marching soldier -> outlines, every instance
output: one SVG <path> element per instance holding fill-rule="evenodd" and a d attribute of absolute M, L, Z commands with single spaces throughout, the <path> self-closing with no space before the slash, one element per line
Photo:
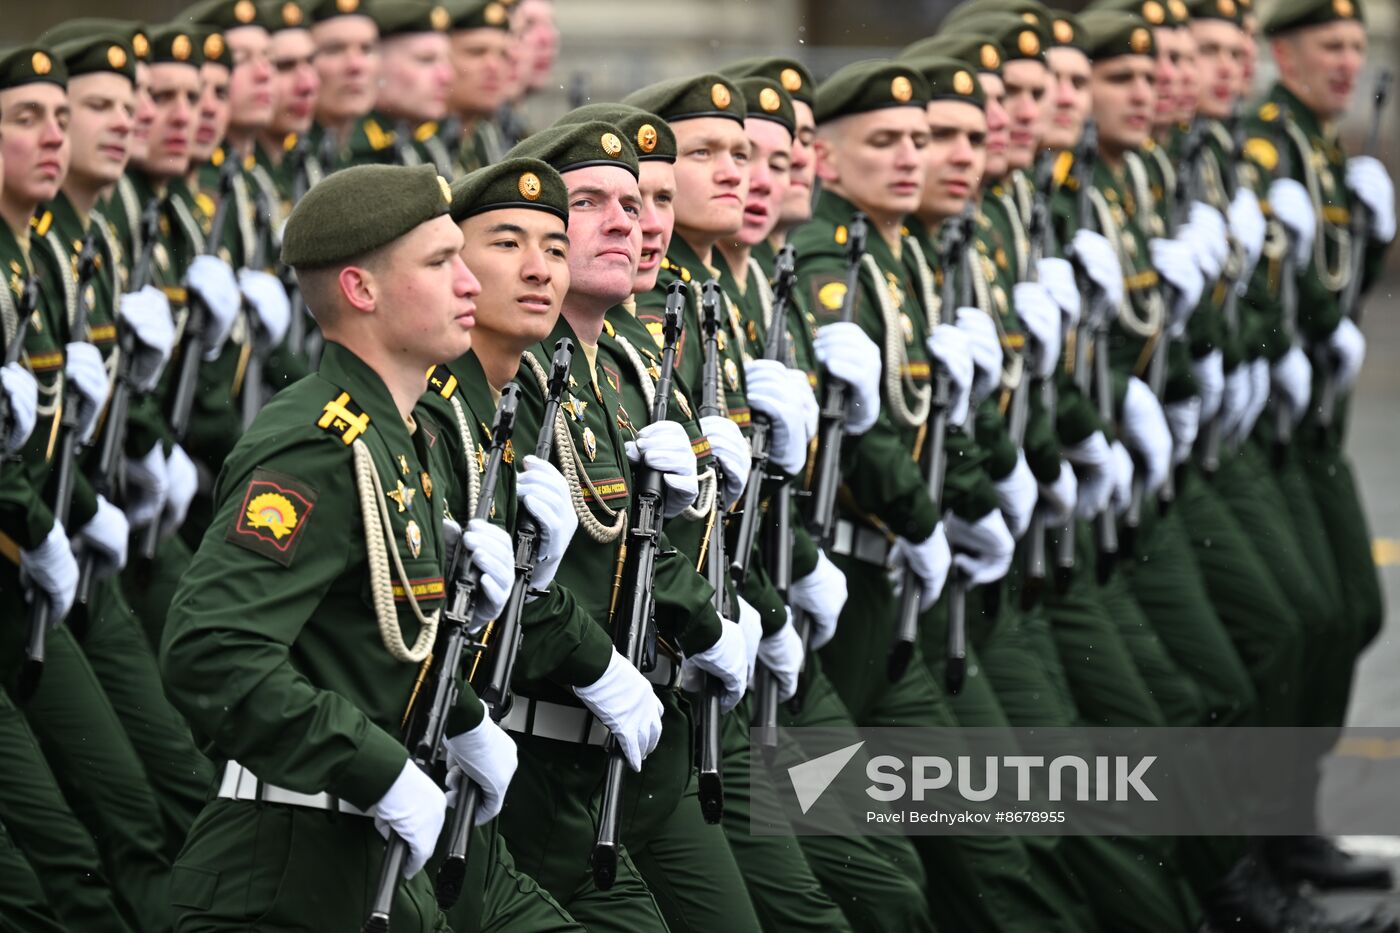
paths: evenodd
<path fill-rule="evenodd" d="M 269 56 L 273 72 L 273 115 L 267 127 L 260 132 L 255 151 L 257 163 L 251 174 L 275 212 L 270 228 L 278 231 L 300 196 L 322 178 L 324 170 L 308 135 L 315 117 L 320 81 L 315 63 L 316 47 L 304 9 L 294 1 L 277 5 L 269 50 Z"/>
<path fill-rule="evenodd" d="M 316 0 L 305 7 L 315 48 L 313 60 L 320 82 L 316 100 L 315 120 L 308 134 L 310 145 L 325 173 L 332 172 L 348 164 L 350 141 L 359 133 L 359 125 L 374 107 L 380 72 L 379 26 L 360 0 Z"/>
<path fill-rule="evenodd" d="M 450 117 L 442 123 L 442 138 L 460 171 L 466 173 L 500 160 L 506 146 L 493 119 L 506 99 L 509 59 L 514 40 L 510 32 L 508 5 L 497 0 L 463 0 L 448 8 L 452 16 L 449 37 L 454 75 L 448 102 Z"/>

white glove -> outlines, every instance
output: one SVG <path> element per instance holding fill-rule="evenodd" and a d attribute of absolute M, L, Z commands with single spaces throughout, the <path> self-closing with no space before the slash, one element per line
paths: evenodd
<path fill-rule="evenodd" d="M 1111 447 L 1114 481 L 1111 501 L 1115 514 L 1121 517 L 1131 505 L 1135 466 L 1132 458 L 1124 444 L 1115 440 Z"/>
<path fill-rule="evenodd" d="M 1228 210 L 1230 232 L 1244 251 L 1244 268 L 1240 279 L 1247 281 L 1258 262 L 1262 252 L 1267 230 L 1267 224 L 1255 192 L 1248 187 L 1240 186 Z"/>
<path fill-rule="evenodd" d="M 812 438 L 816 436 L 820 420 L 820 408 L 806 372 L 797 368 L 788 368 L 785 373 L 789 381 L 790 392 L 799 405 L 802 415 L 801 422 L 804 430 L 803 443 L 804 451 L 808 446 Z"/>
<path fill-rule="evenodd" d="M 568 486 L 562 475 L 553 465 L 530 454 L 523 458 L 524 471 L 517 476 L 517 494 L 522 504 L 534 519 L 539 530 L 538 558 L 530 580 L 530 590 L 545 591 L 554 579 L 560 564 L 578 526 L 578 519 L 573 507 Z M 528 602 L 534 596 L 527 596 Z"/>
<path fill-rule="evenodd" d="M 1148 243 L 1153 265 L 1160 275 L 1174 290 L 1174 300 L 1170 309 L 1170 321 L 1168 328 L 1172 336 L 1181 336 L 1185 331 L 1186 324 L 1199 301 L 1204 287 L 1205 281 L 1195 257 L 1195 250 L 1189 245 L 1178 240 L 1155 238 Z"/>
<path fill-rule="evenodd" d="M 1270 380 L 1269 366 L 1266 360 L 1259 358 L 1251 362 L 1249 366 L 1250 391 L 1249 403 L 1241 420 L 1234 443 L 1241 443 L 1251 435 L 1257 422 L 1267 405 L 1269 396 Z"/>
<path fill-rule="evenodd" d="M 763 637 L 763 633 L 760 614 L 757 609 L 741 597 L 736 597 L 737 620 L 735 622 L 742 636 L 747 666 L 746 670 L 749 680 L 753 678 L 760 643 Z"/>
<path fill-rule="evenodd" d="M 1105 304 L 1113 315 L 1124 300 L 1125 285 L 1122 269 L 1114 246 L 1102 234 L 1081 228 L 1074 236 L 1071 242 L 1073 260 L 1083 271 L 1096 288 L 1105 295 Z"/>
<path fill-rule="evenodd" d="M 953 514 L 946 519 L 948 540 L 955 552 L 954 563 L 968 577 L 971 584 L 980 585 L 1000 580 L 1009 570 L 1014 554 L 1015 542 L 999 510 L 993 510 L 975 522 L 968 522 Z"/>
<path fill-rule="evenodd" d="M 1344 393 L 1353 386 L 1364 362 L 1366 347 L 1364 335 L 1350 318 L 1343 318 L 1338 326 L 1328 338 L 1328 345 L 1336 362 L 1335 373 L 1338 389 Z"/>
<path fill-rule="evenodd" d="M 1201 401 L 1199 397 L 1193 396 L 1186 399 L 1171 403 L 1165 406 L 1165 413 L 1172 438 L 1172 465 L 1179 465 L 1190 458 L 1199 431 L 1200 421 Z"/>
<path fill-rule="evenodd" d="M 1145 483 L 1148 494 L 1154 494 L 1165 481 L 1170 465 L 1172 450 L 1172 438 L 1165 415 L 1159 401 L 1148 386 L 1136 377 L 1130 377 L 1123 405 L 1122 439 L 1129 449 L 1136 454 L 1145 473 Z"/>
<path fill-rule="evenodd" d="M 1240 435 L 1240 427 L 1249 408 L 1252 390 L 1251 365 L 1247 362 L 1240 362 L 1225 378 L 1225 390 L 1222 398 L 1220 414 L 1221 424 L 1221 437 L 1233 443 Z"/>
<path fill-rule="evenodd" d="M 78 580 L 78 567 L 65 531 L 61 523 L 55 520 L 50 532 L 35 550 L 20 550 L 20 567 L 23 575 L 33 582 L 48 598 L 51 608 L 51 624 L 57 625 L 65 619 L 75 599 Z"/>
<path fill-rule="evenodd" d="M 1059 305 L 1045 286 L 1037 282 L 1018 282 L 1013 287 L 1014 304 L 1016 312 L 1031 339 L 1028 349 L 1028 358 L 1033 374 L 1042 379 L 1052 376 L 1060 363 L 1062 313 Z"/>
<path fill-rule="evenodd" d="M 171 355 L 175 337 L 173 318 L 168 300 L 163 292 L 148 284 L 138 291 L 121 295 L 118 306 L 118 318 L 130 331 L 135 341 L 134 352 L 130 374 L 133 386 L 138 393 L 151 392 L 157 385 L 160 375 Z"/>
<path fill-rule="evenodd" d="M 84 545 L 93 549 L 98 561 L 94 568 L 95 575 L 101 579 L 118 573 L 126 564 L 130 529 L 126 516 L 99 494 L 96 498 L 97 508 L 95 514 L 76 536 Z"/>
<path fill-rule="evenodd" d="M 950 389 L 948 419 L 949 425 L 960 426 L 966 422 L 969 414 L 971 393 L 975 369 L 969 336 L 955 326 L 936 326 L 925 343 L 931 356 L 948 374 Z"/>
<path fill-rule="evenodd" d="M 1061 332 L 1065 333 L 1073 329 L 1077 324 L 1081 315 L 1082 301 L 1075 278 L 1073 266 L 1066 260 L 1054 257 L 1041 258 L 1037 264 L 1037 279 L 1046 288 L 1061 311 Z"/>
<path fill-rule="evenodd" d="M 80 443 L 84 444 L 91 440 L 107 397 L 109 387 L 106 368 L 100 352 L 90 343 L 74 342 L 66 345 L 65 375 L 77 397 L 68 398 L 68 403 L 77 405 L 78 419 L 77 438 Z"/>
<path fill-rule="evenodd" d="M 698 496 L 698 484 L 694 452 L 689 438 L 683 426 L 673 421 L 662 421 L 649 424 L 638 432 L 636 439 L 625 443 L 626 456 L 634 463 L 640 462 L 662 474 L 665 491 L 664 511 L 666 519 L 673 518 L 692 505 Z"/>
<path fill-rule="evenodd" d="M 469 550 L 468 562 L 480 570 L 480 581 L 477 591 L 478 597 L 472 622 L 472 630 L 476 631 L 498 617 L 506 602 L 513 584 L 515 570 L 513 540 L 508 532 L 487 520 L 475 518 L 469 521 L 462 535 L 461 544 Z"/>
<path fill-rule="evenodd" d="M 1294 258 L 1300 272 L 1306 268 L 1311 257 L 1313 241 L 1315 236 L 1317 219 L 1310 195 L 1301 183 L 1291 178 L 1279 178 L 1272 182 L 1267 194 L 1272 213 L 1287 230 L 1292 243 Z"/>
<path fill-rule="evenodd" d="M 37 384 L 32 374 L 17 363 L 9 363 L 0 369 L 0 389 L 5 393 L 10 421 L 9 435 L 4 438 L 0 454 L 13 454 L 23 447 L 35 426 L 37 414 Z"/>
<path fill-rule="evenodd" d="M 614 649 L 606 669 L 596 681 L 588 686 L 572 688 L 574 692 L 616 738 L 626 760 L 634 772 L 639 772 L 643 761 L 655 748 L 661 735 L 664 706 L 656 696 L 651 684 L 627 659 Z"/>
<path fill-rule="evenodd" d="M 1225 218 L 1217 209 L 1201 201 L 1191 203 L 1187 226 L 1189 234 L 1179 230 L 1176 238 L 1192 247 L 1196 254 L 1199 267 L 1208 284 L 1219 278 L 1229 256 L 1228 230 Z"/>
<path fill-rule="evenodd" d="M 1047 524 L 1057 526 L 1066 524 L 1074 513 L 1078 496 L 1078 483 L 1074 469 L 1068 462 L 1062 460 L 1059 473 L 1055 481 L 1049 484 L 1039 483 L 1039 501 L 1043 505 Z"/>
<path fill-rule="evenodd" d="M 384 796 L 368 809 L 377 830 L 387 839 L 391 830 L 408 845 L 409 853 L 404 863 L 403 876 L 410 879 L 421 870 L 433 853 L 445 819 L 446 799 L 438 785 L 410 760 L 406 760 L 401 772 Z"/>
<path fill-rule="evenodd" d="M 958 307 L 956 314 L 956 326 L 967 334 L 975 371 L 972 390 L 971 405 L 975 407 L 992 394 L 1000 383 L 1002 373 L 1003 353 L 999 335 L 990 316 L 979 309 L 971 307 Z"/>
<path fill-rule="evenodd" d="M 1312 366 L 1306 354 L 1296 345 L 1271 366 L 1271 388 L 1278 403 L 1285 405 L 1291 417 L 1292 424 L 1296 426 L 1306 414 L 1311 396 Z"/>
<path fill-rule="evenodd" d="M 1018 539 L 1023 535 L 1031 520 L 1037 497 L 1037 485 L 1022 451 L 1018 451 L 1017 459 L 1012 471 L 1005 477 L 994 484 L 999 505 L 1013 538 Z"/>
<path fill-rule="evenodd" d="M 213 255 L 202 254 L 194 258 L 187 272 L 186 283 L 204 302 L 209 312 L 203 336 L 204 359 L 208 361 L 217 358 L 227 338 L 242 304 L 242 295 L 233 271 L 227 263 Z"/>
<path fill-rule="evenodd" d="M 722 620 L 719 639 L 709 648 L 702 652 L 685 656 L 682 665 L 682 688 L 693 693 L 698 692 L 701 686 L 701 673 L 708 673 L 716 678 L 722 691 L 721 708 L 726 714 L 737 705 L 747 688 L 750 667 L 747 658 L 746 638 L 739 625 Z"/>
<path fill-rule="evenodd" d="M 748 400 L 752 409 L 767 416 L 770 421 L 770 457 L 784 472 L 795 476 L 803 471 L 807 458 L 807 416 L 799 400 L 793 397 L 791 380 L 787 375 L 787 368 L 780 362 L 760 359 L 748 361 L 744 364 Z"/>
<path fill-rule="evenodd" d="M 1080 442 L 1063 449 L 1064 457 L 1074 468 L 1078 486 L 1075 514 L 1078 519 L 1088 521 L 1101 513 L 1108 505 L 1114 490 L 1115 474 L 1115 464 L 1112 451 L 1102 431 L 1096 431 Z"/>
<path fill-rule="evenodd" d="M 841 612 L 847 600 L 847 586 L 845 576 L 828 558 L 824 552 L 819 551 L 816 567 L 809 574 L 791 583 L 789 590 L 789 600 L 793 607 L 804 610 L 810 618 L 809 647 L 816 650 L 828 643 L 834 635 Z"/>
<path fill-rule="evenodd" d="M 185 451 L 178 444 L 173 446 L 171 452 L 166 460 L 167 492 L 162 521 L 163 532 L 169 533 L 179 529 L 183 525 L 191 502 L 197 490 L 198 476 L 196 467 Z"/>
<path fill-rule="evenodd" d="M 850 387 L 846 415 L 846 433 L 853 436 L 865 433 L 877 420 L 880 408 L 880 378 L 882 367 L 880 351 L 860 327 L 852 322 L 835 322 L 818 329 L 814 343 L 814 351 L 817 359 L 831 375 L 845 382 Z"/>
<path fill-rule="evenodd" d="M 481 790 L 475 823 L 481 825 L 499 814 L 507 790 L 518 764 L 518 753 L 514 739 L 487 715 L 475 728 L 457 735 L 445 738 L 443 744 L 448 754 L 449 762 L 462 770 Z"/>
<path fill-rule="evenodd" d="M 265 352 L 279 345 L 286 334 L 290 324 L 291 306 L 285 289 L 278 277 L 266 272 L 244 268 L 238 271 L 238 282 L 243 296 L 256 315 L 257 325 L 254 329 L 254 348 L 259 352 Z"/>
<path fill-rule="evenodd" d="M 924 613 L 937 602 L 944 588 L 953 558 L 944 523 L 940 521 L 930 535 L 921 542 L 915 543 L 901 538 L 896 541 L 898 557 L 922 583 L 919 611 Z"/>
<path fill-rule="evenodd" d="M 1203 423 L 1211 421 L 1219 413 L 1225 384 L 1223 368 L 1223 352 L 1217 349 L 1209 352 L 1206 356 L 1193 360 L 1191 366 L 1201 402 L 1201 419 Z"/>
<path fill-rule="evenodd" d="M 791 613 L 788 609 L 787 619 L 781 628 L 760 640 L 757 658 L 778 682 L 778 697 L 781 703 L 791 699 L 796 693 L 799 676 L 803 661 L 803 652 L 801 640 L 791 622 Z"/>
<path fill-rule="evenodd" d="M 1346 167 L 1346 184 L 1356 196 L 1370 211 L 1369 236 L 1375 242 L 1386 243 L 1393 239 L 1396 233 L 1395 197 L 1393 181 L 1380 161 L 1373 157 L 1364 155 L 1349 158 Z"/>
<path fill-rule="evenodd" d="M 744 437 L 740 428 L 728 417 L 715 415 L 700 418 L 700 427 L 707 437 L 713 454 L 724 472 L 723 506 L 727 509 L 740 499 L 749 480 L 752 463 L 752 451 L 749 441 Z"/>
<path fill-rule="evenodd" d="M 145 527 L 157 519 L 163 510 L 168 489 L 168 481 L 166 461 L 160 444 L 156 443 L 140 458 L 127 460 L 125 469 L 126 511 L 128 520 L 133 528 Z"/>

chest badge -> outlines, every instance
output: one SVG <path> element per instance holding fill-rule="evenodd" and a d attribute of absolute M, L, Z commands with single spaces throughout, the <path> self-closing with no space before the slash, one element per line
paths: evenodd
<path fill-rule="evenodd" d="M 582 437 L 584 447 L 584 451 L 589 460 L 593 462 L 596 458 L 597 448 L 597 441 L 596 436 L 590 427 L 584 427 Z"/>
<path fill-rule="evenodd" d="M 678 406 L 688 419 L 693 419 L 693 415 L 692 410 L 684 394 L 677 387 L 673 387 L 673 394 Z"/>
<path fill-rule="evenodd" d="M 402 475 L 409 475 L 410 472 L 407 460 L 405 455 L 401 454 L 396 456 Z"/>
<path fill-rule="evenodd" d="M 427 471 L 420 472 L 420 483 L 423 491 L 426 498 L 432 499 L 433 483 L 432 478 Z"/>
<path fill-rule="evenodd" d="M 726 358 L 723 366 L 726 382 L 731 391 L 737 391 L 739 388 L 739 373 L 737 365 L 732 358 Z"/>
<path fill-rule="evenodd" d="M 577 422 L 582 422 L 587 405 L 587 402 L 580 399 L 572 397 L 562 405 L 572 416 Z"/>
<path fill-rule="evenodd" d="M 914 340 L 914 328 L 912 319 L 905 313 L 901 311 L 899 318 L 904 340 L 906 344 L 911 344 Z"/>
<path fill-rule="evenodd" d="M 406 544 L 412 557 L 416 558 L 420 555 L 422 548 L 422 534 L 421 530 L 415 521 L 410 520 L 407 524 L 405 530 L 405 538 Z"/>
<path fill-rule="evenodd" d="M 415 491 L 399 480 L 394 490 L 390 490 L 386 492 L 386 496 L 396 503 L 398 513 L 403 513 L 412 506 L 412 501 Z"/>

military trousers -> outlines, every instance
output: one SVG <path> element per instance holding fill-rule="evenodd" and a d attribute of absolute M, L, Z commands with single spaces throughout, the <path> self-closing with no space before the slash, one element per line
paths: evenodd
<path fill-rule="evenodd" d="M 42 887 L 37 876 L 21 850 L 12 841 L 0 822 L 0 933 L 60 933 L 64 930 L 49 907 Z"/>
<path fill-rule="evenodd" d="M 122 588 L 130 606 L 144 627 L 146 635 L 153 649 L 158 652 L 166 619 L 180 579 L 192 560 L 193 551 L 177 533 L 163 537 L 158 544 L 155 559 L 148 562 L 138 556 L 135 543 L 142 539 L 139 533 L 133 537 L 132 551 L 122 575 Z"/>

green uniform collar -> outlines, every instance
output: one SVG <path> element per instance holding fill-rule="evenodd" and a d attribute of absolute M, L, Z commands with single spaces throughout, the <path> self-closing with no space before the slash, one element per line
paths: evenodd
<path fill-rule="evenodd" d="M 348 394 L 353 402 L 369 419 L 368 423 L 376 428 L 391 450 L 406 450 L 414 448 L 406 425 L 387 387 L 378 374 L 348 349 L 332 341 L 327 341 L 318 368 L 318 374 Z"/>

